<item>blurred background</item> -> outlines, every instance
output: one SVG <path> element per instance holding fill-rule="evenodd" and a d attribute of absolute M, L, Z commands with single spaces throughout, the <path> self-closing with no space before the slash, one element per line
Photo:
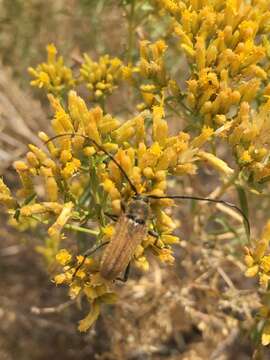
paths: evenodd
<path fill-rule="evenodd" d="M 174 267 L 162 267 L 153 261 L 150 272 L 143 275 L 133 270 L 130 281 L 123 285 L 119 284 L 119 294 L 120 300 L 116 306 L 106 309 L 94 327 L 87 334 L 80 334 L 77 330 L 77 321 L 83 317 L 83 311 L 68 301 L 66 289 L 53 285 L 43 260 L 34 249 L 41 241 L 34 231 L 19 232 L 9 224 L 3 210 L 0 210 L 0 360 L 95 359 L 124 359 L 133 360 L 164 359 L 176 360 L 227 359 L 252 359 L 252 345 L 249 335 L 252 324 L 252 317 L 258 304 L 258 298 L 247 290 L 249 286 L 243 275 L 244 268 L 241 262 L 232 259 L 221 266 L 223 252 L 211 243 L 211 238 L 190 239 L 189 247 L 183 240 Z M 30 78 L 26 69 L 30 66 L 35 66 L 46 59 L 46 45 L 53 42 L 64 57 L 67 64 L 73 67 L 75 58 L 86 52 L 96 59 L 105 53 L 123 58 L 127 43 L 129 1 L 81 0 L 1 0 L 0 8 L 0 174 L 15 192 L 18 180 L 12 165 L 13 160 L 23 158 L 29 143 L 40 144 L 36 132 L 49 129 L 50 112 L 46 97 L 39 91 L 30 87 Z M 136 38 L 157 38 L 164 30 L 162 22 L 156 27 L 153 19 L 148 23 L 155 11 L 150 1 L 142 1 L 145 19 L 136 32 Z M 180 232 L 182 237 L 189 239 L 194 225 L 189 218 L 193 216 L 186 204 L 177 211 L 183 225 Z M 121 114 L 121 92 L 110 100 L 110 111 Z M 210 191 L 214 186 L 210 174 L 204 173 L 203 177 Z M 199 181 L 192 184 L 199 192 L 203 184 Z M 179 128 L 179 122 L 174 124 L 172 119 L 172 127 Z M 268 359 L 268 355 L 265 350 L 261 357 Z M 235 284 L 242 290 L 236 294 Z M 221 298 L 217 288 L 226 295 Z M 131 96 L 129 107 L 134 109 Z"/>

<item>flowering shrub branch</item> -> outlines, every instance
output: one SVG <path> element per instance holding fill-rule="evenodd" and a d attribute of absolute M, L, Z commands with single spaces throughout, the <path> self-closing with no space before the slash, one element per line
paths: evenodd
<path fill-rule="evenodd" d="M 32 77 L 31 85 L 45 90 L 54 113 L 51 123 L 53 138 L 43 132 L 38 133 L 44 145 L 41 149 L 31 143 L 25 161 L 16 161 L 14 165 L 20 179 L 21 187 L 14 196 L 2 179 L 0 183 L 0 200 L 7 208 L 11 218 L 18 225 L 47 226 L 47 235 L 43 245 L 37 248 L 50 264 L 56 261 L 62 269 L 54 277 L 55 284 L 68 284 L 70 298 L 85 296 L 91 306 L 89 314 L 79 324 L 79 331 L 86 331 L 98 317 L 101 305 L 114 303 L 116 299 L 115 285 L 100 277 L 100 253 L 87 258 L 79 270 L 75 272 L 83 260 L 83 248 L 76 253 L 66 245 L 66 231 L 88 233 L 93 244 L 101 244 L 111 239 L 116 225 L 111 218 L 121 215 L 121 202 L 128 203 L 134 194 L 130 181 L 139 194 L 166 196 L 170 179 L 196 177 L 198 169 L 210 165 L 223 183 L 217 195 L 225 194 L 230 186 L 239 190 L 242 209 L 245 213 L 246 190 L 258 194 L 264 191 L 270 178 L 269 137 L 269 35 L 270 4 L 265 0 L 246 1 L 242 0 L 186 1 L 157 0 L 151 2 L 151 8 L 168 20 L 170 37 L 177 40 L 176 50 L 180 59 L 185 56 L 188 68 L 185 84 L 169 68 L 166 57 L 170 52 L 170 42 L 162 38 L 152 42 L 141 40 L 138 60 L 131 62 L 135 39 L 129 38 L 128 62 L 105 55 L 95 61 L 85 53 L 77 75 L 66 65 L 53 44 L 47 46 L 47 61 L 28 71 Z M 173 232 L 177 226 L 170 211 L 175 204 L 171 199 L 156 199 L 151 201 L 151 219 L 148 228 L 158 234 L 158 240 L 149 234 L 137 248 L 132 263 L 141 270 L 149 270 L 149 252 L 163 262 L 171 264 L 174 260 L 172 244 L 178 244 L 180 239 Z M 267 247 L 270 238 L 268 224 L 259 242 L 247 249 L 246 262 L 248 267 L 247 276 L 259 275 L 260 283 L 268 297 L 269 272 Z M 133 116 L 121 118 L 105 111 L 105 105 L 110 95 L 120 90 L 123 83 L 136 95 L 137 106 Z M 265 305 L 261 312 L 263 320 L 262 344 L 269 345 L 269 309 Z M 185 121 L 185 128 L 177 133 L 172 133 L 168 114 L 172 111 Z M 235 162 L 218 156 L 217 144 L 221 144 L 233 155 Z M 141 10 L 134 0 L 129 18 L 130 28 L 134 30 L 134 12 Z M 87 90 L 87 100 L 78 95 L 81 85 Z M 126 178 L 111 156 L 116 160 L 131 181 Z M 37 189 L 37 184 L 42 184 L 42 191 Z"/>

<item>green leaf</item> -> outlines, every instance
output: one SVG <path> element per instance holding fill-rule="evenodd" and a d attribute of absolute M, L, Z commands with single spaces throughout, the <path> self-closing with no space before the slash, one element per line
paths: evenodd
<path fill-rule="evenodd" d="M 38 196 L 36 195 L 38 194 L 34 193 L 32 194 L 26 198 L 24 202 L 23 201 L 23 206 L 27 205 L 33 201 L 31 200 L 33 200 Z"/>
<path fill-rule="evenodd" d="M 248 220 L 249 216 L 248 202 L 247 198 L 246 193 L 243 187 L 240 186 L 236 186 L 237 191 L 240 205 L 241 210 L 242 210 Z M 249 237 L 250 237 L 248 224 L 244 220 L 245 232 L 246 230 L 246 235 L 249 241 Z"/>

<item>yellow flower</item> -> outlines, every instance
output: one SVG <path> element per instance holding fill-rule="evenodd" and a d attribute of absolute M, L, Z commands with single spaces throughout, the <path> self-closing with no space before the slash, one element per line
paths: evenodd
<path fill-rule="evenodd" d="M 55 280 L 56 285 L 60 285 L 64 283 L 66 281 L 66 277 L 65 274 L 59 274 L 54 277 L 54 282 Z"/>
<path fill-rule="evenodd" d="M 245 262 L 248 267 L 252 267 L 254 263 L 254 261 L 253 257 L 249 254 L 248 253 L 245 257 Z"/>
<path fill-rule="evenodd" d="M 14 163 L 14 167 L 19 175 L 22 184 L 22 188 L 23 189 L 19 190 L 19 196 L 26 197 L 31 195 L 34 193 L 34 189 L 33 178 L 30 170 L 28 166 L 22 161 L 15 161 Z"/>
<path fill-rule="evenodd" d="M 52 202 L 56 202 L 58 199 L 58 186 L 55 177 L 54 177 L 52 169 L 45 167 L 42 166 L 40 169 L 40 172 L 43 177 L 44 177 L 45 185 L 46 196 L 47 196 L 49 201 Z"/>
<path fill-rule="evenodd" d="M 102 231 L 105 237 L 110 238 L 114 235 L 115 229 L 112 225 L 108 225 L 102 229 Z"/>
<path fill-rule="evenodd" d="M 178 244 L 180 241 L 179 237 L 171 235 L 166 234 L 162 234 L 161 239 L 163 243 L 169 245 L 174 244 Z"/>
<path fill-rule="evenodd" d="M 81 78 L 85 83 L 90 93 L 90 99 L 97 100 L 102 97 L 113 92 L 122 78 L 122 72 L 123 68 L 122 61 L 117 58 L 111 58 L 107 55 L 103 56 L 96 62 L 91 59 L 87 54 L 84 54 L 84 62 L 82 65 L 80 70 Z M 125 66 L 125 76 L 127 76 L 127 69 Z"/>
<path fill-rule="evenodd" d="M 163 105 L 158 105 L 160 106 L 154 106 L 153 109 L 153 141 L 157 142 L 160 146 L 164 146 L 166 142 L 168 135 L 168 125 L 166 121 L 162 118 L 165 116 Z"/>
<path fill-rule="evenodd" d="M 64 204 L 63 208 L 60 214 L 54 224 L 48 229 L 48 233 L 50 237 L 54 238 L 56 240 L 60 240 L 61 234 L 61 232 L 63 228 L 69 219 L 72 215 L 72 210 L 74 206 L 75 205 L 71 202 L 67 202 L 69 203 Z"/>
<path fill-rule="evenodd" d="M 199 71 L 205 68 L 206 62 L 206 56 L 205 39 L 202 37 L 198 37 L 197 40 L 195 47 L 196 52 L 195 55 L 196 60 L 198 69 Z"/>
<path fill-rule="evenodd" d="M 173 173 L 176 175 L 188 175 L 186 174 L 192 175 L 196 174 L 197 170 L 197 166 L 195 164 L 189 163 L 185 163 L 187 164 L 179 164 L 173 169 Z"/>
<path fill-rule="evenodd" d="M 258 265 L 254 265 L 254 266 L 248 268 L 246 272 L 245 273 L 246 276 L 249 277 L 255 277 L 253 276 L 257 275 L 258 271 L 259 271 L 259 267 Z"/>
<path fill-rule="evenodd" d="M 198 154 L 199 158 L 207 162 L 216 169 L 223 174 L 229 176 L 233 174 L 233 169 L 228 166 L 225 162 L 214 155 L 210 153 L 208 153 L 204 151 L 199 151 Z"/>
<path fill-rule="evenodd" d="M 103 187 L 105 191 L 109 193 L 112 200 L 120 199 L 121 197 L 121 196 L 115 185 L 111 180 L 107 178 L 102 184 Z"/>
<path fill-rule="evenodd" d="M 266 274 L 262 273 L 260 274 L 259 275 L 259 283 L 262 289 L 266 290 L 268 289 L 269 279 L 270 281 L 270 276 Z"/>
<path fill-rule="evenodd" d="M 157 214 L 157 226 L 160 231 L 165 232 L 169 232 L 173 231 L 176 227 L 176 225 L 169 215 L 168 215 L 163 211 L 158 211 Z"/>
<path fill-rule="evenodd" d="M 245 164 L 251 163 L 252 162 L 252 158 L 249 153 L 248 151 L 244 151 L 240 157 L 239 159 L 240 161 L 241 162 Z"/>
<path fill-rule="evenodd" d="M 72 255 L 68 252 L 69 251 L 65 249 L 61 249 L 56 255 L 56 261 L 63 266 L 68 264 L 72 258 Z"/>
<path fill-rule="evenodd" d="M 76 283 L 72 283 L 70 286 L 69 291 L 69 295 L 72 300 L 73 300 L 78 296 L 82 289 L 81 286 L 77 285 Z"/>
<path fill-rule="evenodd" d="M 262 345 L 266 346 L 270 344 L 270 322 L 268 321 L 264 326 L 262 334 Z"/>
<path fill-rule="evenodd" d="M 70 150 L 63 150 L 61 153 L 60 157 L 60 161 L 65 164 L 66 163 L 71 160 L 72 160 L 72 154 Z"/>
<path fill-rule="evenodd" d="M 80 167 L 81 163 L 79 159 L 73 158 L 72 161 L 66 163 L 66 164 L 63 170 L 61 171 L 63 178 L 67 179 L 71 178 L 78 169 Z"/>
<path fill-rule="evenodd" d="M 270 255 L 266 256 L 263 256 L 261 260 L 260 265 L 262 269 L 265 273 L 268 273 L 270 270 Z"/>
<path fill-rule="evenodd" d="M 149 270 L 149 263 L 145 256 L 141 256 L 139 257 L 134 259 L 134 265 L 139 269 L 146 272 L 147 271 Z"/>
<path fill-rule="evenodd" d="M 9 189 L 4 183 L 3 179 L 0 178 L 0 203 L 2 203 L 9 208 L 14 208 L 16 205 L 16 200 L 12 198 L 11 192 Z"/>
<path fill-rule="evenodd" d="M 29 205 L 22 206 L 20 210 L 20 214 L 23 216 L 30 216 L 39 214 L 43 214 L 47 212 L 51 212 L 57 214 L 59 214 L 62 210 L 63 206 L 60 204 L 56 202 L 46 202 L 42 203 L 38 203 Z"/>
<path fill-rule="evenodd" d="M 159 251 L 159 255 L 158 256 L 161 262 L 165 262 L 171 264 L 173 264 L 175 260 L 172 254 L 173 254 L 173 251 L 170 249 L 164 248 Z"/>
<path fill-rule="evenodd" d="M 48 44 L 46 49 L 47 49 L 48 58 L 48 62 L 51 63 L 53 63 L 56 59 L 57 50 L 54 44 L 52 43 L 50 44 Z"/>
<path fill-rule="evenodd" d="M 114 118 L 109 114 L 106 114 L 100 121 L 98 124 L 98 128 L 101 134 L 105 134 L 103 135 L 110 133 L 115 130 L 120 126 L 120 121 Z"/>
<path fill-rule="evenodd" d="M 157 163 L 158 160 L 162 153 L 162 151 L 160 146 L 156 141 L 154 144 L 145 151 L 141 158 L 139 158 L 139 166 L 142 170 L 143 169 L 147 167 L 154 167 Z"/>
<path fill-rule="evenodd" d="M 210 139 L 214 132 L 215 131 L 211 128 L 206 126 L 204 126 L 201 133 L 198 137 L 196 137 L 191 141 L 190 145 L 195 148 L 196 147 L 201 147 L 204 143 Z"/>
<path fill-rule="evenodd" d="M 36 79 L 31 81 L 31 85 L 36 87 L 43 88 L 43 87 L 50 92 L 59 95 L 63 90 L 67 90 L 75 85 L 75 81 L 73 77 L 71 69 L 65 66 L 62 57 L 57 57 L 57 51 L 54 45 L 52 44 L 47 46 L 47 62 L 41 64 L 36 67 L 36 69 L 32 68 L 33 67 L 28 68 L 29 73 Z"/>
<path fill-rule="evenodd" d="M 41 164 L 43 164 L 47 159 L 48 158 L 45 152 L 37 147 L 37 146 L 30 144 L 29 147 L 32 152 L 36 157 Z"/>
<path fill-rule="evenodd" d="M 129 120 L 124 123 L 117 129 L 112 133 L 114 139 L 115 139 L 117 143 L 121 143 L 130 139 L 130 138 L 134 136 L 136 128 L 136 118 L 134 118 Z"/>
<path fill-rule="evenodd" d="M 267 241 L 264 236 L 264 231 L 260 240 L 256 242 L 254 250 L 252 251 L 254 260 L 256 261 L 260 261 L 264 255 L 267 249 L 269 241 L 269 238 Z M 269 224 L 268 222 L 267 226 L 268 228 L 268 224 Z"/>

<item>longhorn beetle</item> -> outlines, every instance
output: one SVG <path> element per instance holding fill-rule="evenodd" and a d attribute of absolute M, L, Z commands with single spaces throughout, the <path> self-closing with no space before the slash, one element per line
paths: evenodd
<path fill-rule="evenodd" d="M 144 240 L 145 236 L 149 233 L 153 236 L 158 237 L 158 235 L 151 231 L 148 231 L 148 224 L 150 217 L 150 207 L 149 200 L 168 199 L 185 199 L 209 202 L 222 204 L 228 207 L 236 210 L 240 213 L 246 224 L 248 239 L 250 235 L 250 226 L 249 221 L 245 213 L 237 206 L 224 200 L 182 195 L 168 196 L 145 195 L 139 194 L 136 188 L 122 167 L 114 157 L 105 149 L 94 140 L 83 134 L 67 133 L 63 133 L 54 136 L 46 141 L 44 145 L 58 138 L 65 136 L 80 136 L 94 145 L 97 149 L 105 154 L 114 162 L 128 182 L 134 194 L 131 200 L 116 221 L 115 232 L 112 239 L 86 251 L 82 261 L 74 271 L 73 278 L 84 263 L 87 257 L 102 247 L 107 245 L 101 259 L 100 269 L 100 273 L 103 278 L 107 280 L 119 280 L 126 281 L 128 276 L 130 262 L 137 246 Z M 123 272 L 125 272 L 124 279 L 117 277 Z M 113 214 L 108 216 L 114 219 Z"/>

